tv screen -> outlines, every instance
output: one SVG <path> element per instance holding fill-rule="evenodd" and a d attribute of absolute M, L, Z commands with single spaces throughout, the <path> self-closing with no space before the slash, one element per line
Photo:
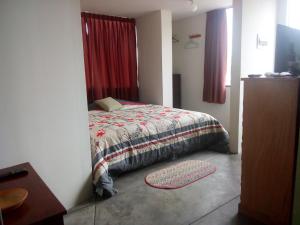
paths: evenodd
<path fill-rule="evenodd" d="M 276 49 L 275 58 L 275 72 L 289 72 L 293 74 L 294 75 L 300 75 L 300 30 L 295 29 L 285 26 L 281 25 L 277 25 Z"/>

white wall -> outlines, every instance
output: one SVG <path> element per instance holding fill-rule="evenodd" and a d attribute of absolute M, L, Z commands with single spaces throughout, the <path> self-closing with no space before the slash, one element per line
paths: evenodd
<path fill-rule="evenodd" d="M 252 0 L 250 1 L 244 0 L 243 4 L 242 25 L 242 55 L 241 74 L 244 78 L 249 74 L 253 73 L 257 73 L 274 72 L 275 49 L 276 29 L 276 15 L 277 11 L 276 4 L 276 0 Z M 257 50 L 256 43 L 257 34 L 259 34 L 264 40 L 268 41 L 268 46 Z"/>
<path fill-rule="evenodd" d="M 277 0 L 277 22 L 278 24 L 287 25 L 287 11 L 288 6 L 287 1 L 289 0 Z"/>
<path fill-rule="evenodd" d="M 172 39 L 172 15 L 170 11 L 165 10 L 161 10 L 161 28 L 162 36 L 161 34 L 162 40 L 162 67 L 163 89 L 163 105 L 173 107 L 173 89 L 172 80 L 173 68 Z"/>
<path fill-rule="evenodd" d="M 257 73 L 262 74 L 274 71 L 275 48 L 277 5 L 277 0 L 250 0 L 234 0 L 234 33 L 233 52 L 232 87 L 230 121 L 231 146 L 231 150 L 236 152 L 241 150 L 242 124 L 243 85 L 241 82 L 241 77 L 247 77 L 247 75 Z M 257 34 L 259 34 L 263 40 L 268 42 L 268 46 L 258 49 L 256 45 Z"/>
<path fill-rule="evenodd" d="M 157 11 L 152 13 L 145 16 L 141 17 L 136 20 L 137 32 L 138 61 L 138 68 L 139 90 L 140 100 L 146 102 L 157 104 L 163 104 L 163 96 L 161 76 L 162 72 L 161 51 L 161 12 Z"/>
<path fill-rule="evenodd" d="M 29 0 L 25 1 L 7 0 L 1 0 L 0 5 L 0 105 L 0 168 L 29 161 L 50 188 L 67 209 L 91 196 L 91 166 L 88 127 L 87 108 L 82 48 L 80 14 L 80 5 L 79 0 Z"/>
<path fill-rule="evenodd" d="M 172 95 L 172 33 L 171 12 L 164 10 L 156 11 L 141 17 L 137 18 L 136 22 L 137 26 L 138 63 L 139 61 L 138 72 L 140 89 L 140 100 L 144 102 L 169 106 L 173 106 Z"/>
<path fill-rule="evenodd" d="M 235 153 L 240 152 L 241 148 L 241 141 L 242 129 L 241 124 L 242 112 L 241 108 L 243 103 L 242 101 L 243 97 L 241 97 L 241 56 L 242 22 L 242 10 L 243 4 L 242 0 L 233 0 L 233 33 L 232 64 L 231 73 L 232 71 L 231 82 L 231 88 L 230 111 L 230 150 Z"/>
<path fill-rule="evenodd" d="M 184 109 L 205 112 L 217 118 L 224 126 L 227 130 L 229 129 L 230 95 L 230 87 L 226 87 L 227 95 L 225 104 L 214 104 L 203 102 L 202 98 L 203 94 L 204 74 L 205 37 L 206 25 L 206 14 L 203 14 L 195 16 L 189 18 L 173 22 L 173 33 L 179 40 L 179 42 L 173 44 L 173 50 L 174 72 L 182 75 L 182 105 Z M 199 33 L 203 36 L 198 40 L 199 44 L 199 48 L 189 49 L 185 49 L 184 47 L 190 35 Z"/>

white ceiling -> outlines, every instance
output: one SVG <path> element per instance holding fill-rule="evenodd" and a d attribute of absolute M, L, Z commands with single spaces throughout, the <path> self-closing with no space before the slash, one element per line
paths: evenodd
<path fill-rule="evenodd" d="M 198 10 L 195 12 L 192 11 L 192 6 L 190 0 L 81 0 L 81 10 L 95 13 L 100 14 L 117 16 L 126 17 L 136 18 L 140 16 L 156 10 L 163 9 L 167 9 L 172 11 L 173 16 L 173 20 L 176 20 L 188 17 L 219 8 L 227 7 L 232 5 L 232 0 L 194 0 L 194 3 L 198 5 Z"/>

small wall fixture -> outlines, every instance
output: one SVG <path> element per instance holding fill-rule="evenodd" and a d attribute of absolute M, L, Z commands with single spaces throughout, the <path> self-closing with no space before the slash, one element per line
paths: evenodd
<path fill-rule="evenodd" d="M 268 46 L 268 41 L 264 40 L 263 41 L 261 37 L 258 33 L 257 36 L 257 49 L 260 49 Z"/>
<path fill-rule="evenodd" d="M 184 48 L 187 49 L 192 49 L 197 48 L 199 47 L 199 43 L 196 41 L 194 40 L 201 37 L 201 34 L 192 34 L 190 35 L 189 36 L 189 41 L 185 44 Z"/>
<path fill-rule="evenodd" d="M 177 35 L 173 35 L 172 38 L 172 42 L 174 43 L 178 43 L 179 41 L 179 39 L 175 36 Z"/>
<path fill-rule="evenodd" d="M 198 10 L 198 5 L 193 1 L 195 0 L 189 0 L 190 3 L 192 8 L 192 11 L 195 12 Z"/>
<path fill-rule="evenodd" d="M 201 38 L 202 35 L 200 34 L 193 34 L 188 36 L 190 37 L 188 38 L 192 39 Z"/>

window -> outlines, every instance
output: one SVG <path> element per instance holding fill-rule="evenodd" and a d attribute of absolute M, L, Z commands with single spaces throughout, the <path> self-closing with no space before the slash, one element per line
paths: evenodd
<path fill-rule="evenodd" d="M 298 0 L 288 0 L 287 3 L 287 25 L 293 28 L 300 29 L 300 15 L 299 11 L 300 5 L 300 1 Z"/>
<path fill-rule="evenodd" d="M 226 81 L 226 85 L 229 86 L 231 85 L 231 73 L 232 55 L 232 48 L 233 30 L 233 10 L 234 9 L 230 8 L 226 10 L 227 20 L 227 66 Z M 294 0 L 297 1 L 299 0 Z"/>

